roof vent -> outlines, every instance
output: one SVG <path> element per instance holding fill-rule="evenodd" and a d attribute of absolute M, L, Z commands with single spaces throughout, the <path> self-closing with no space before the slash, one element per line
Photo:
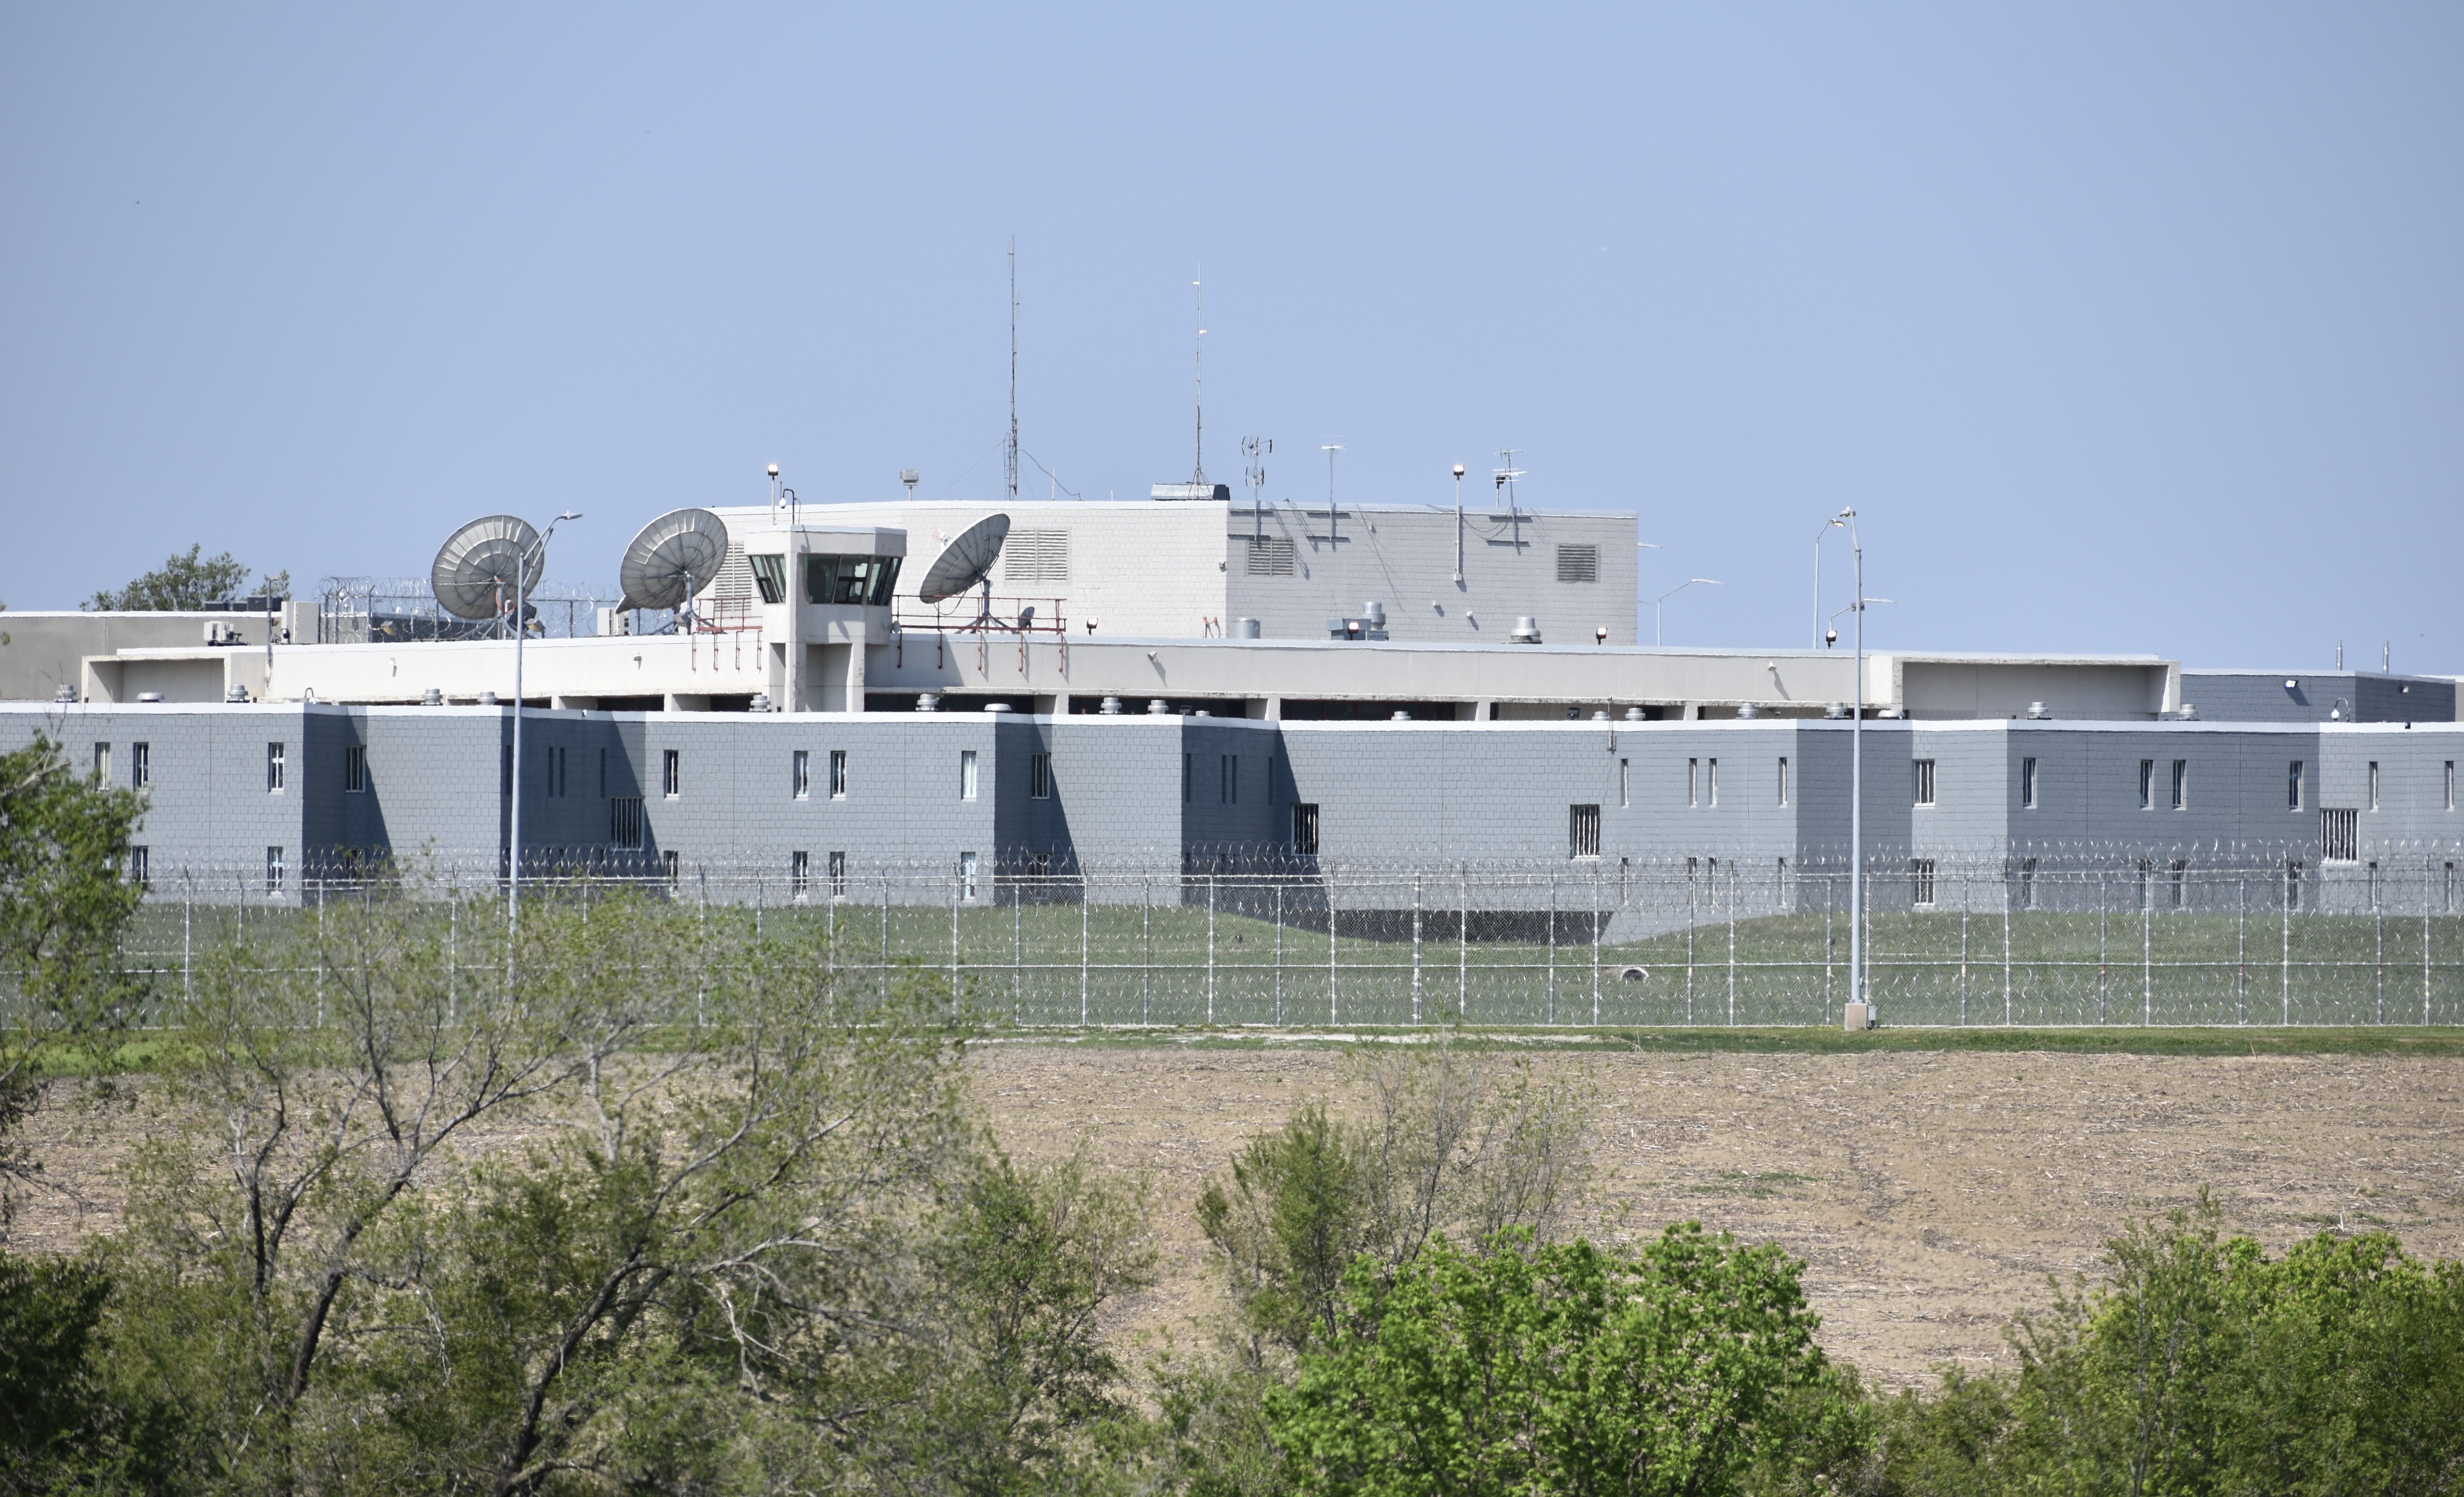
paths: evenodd
<path fill-rule="evenodd" d="M 1531 616 L 1516 616 L 1508 637 L 1512 643 L 1536 645 L 1542 642 L 1540 630 L 1535 618 Z"/>
<path fill-rule="evenodd" d="M 1011 703 L 996 701 L 986 703 L 983 709 L 986 713 L 997 714 L 1012 713 L 1015 709 Z"/>
<path fill-rule="evenodd" d="M 162 693 L 158 692 L 141 692 L 137 699 L 141 704 L 147 703 L 160 703 L 163 699 Z"/>
<path fill-rule="evenodd" d="M 1147 709 L 1148 714 L 1156 715 L 1169 715 L 1170 711 L 1168 702 L 1163 698 L 1150 699 Z"/>
<path fill-rule="evenodd" d="M 1749 702 L 1741 705 L 1737 710 L 1736 716 L 1741 719 L 1754 719 L 1759 717 L 1760 714 L 1758 704 Z"/>
<path fill-rule="evenodd" d="M 2026 716 L 2032 720 L 2044 720 L 2048 718 L 2049 715 L 2042 701 L 2032 701 L 2029 705 Z"/>
<path fill-rule="evenodd" d="M 1848 710 L 1846 704 L 1835 701 L 1825 705 L 1824 714 L 1825 719 L 1842 720 L 1848 717 Z"/>
<path fill-rule="evenodd" d="M 754 693 L 748 705 L 748 712 L 759 714 L 767 714 L 773 711 L 773 703 L 766 692 Z"/>
<path fill-rule="evenodd" d="M 1364 603 L 1364 618 L 1369 627 L 1375 629 L 1385 629 L 1387 622 L 1385 611 L 1381 602 L 1373 600 Z"/>
<path fill-rule="evenodd" d="M 1595 710 L 1592 715 L 1592 720 L 1598 721 L 1605 721 L 1610 720 L 1610 714 L 1606 709 Z"/>
<path fill-rule="evenodd" d="M 940 699 L 936 693 L 923 692 L 917 697 L 914 710 L 919 713 L 932 713 L 939 711 Z"/>
<path fill-rule="evenodd" d="M 66 684 L 61 684 L 56 688 L 54 700 L 58 703 L 75 703 L 77 699 L 76 692 L 72 687 Z"/>
<path fill-rule="evenodd" d="M 1395 721 L 1407 721 L 1412 720 L 1409 711 L 1397 710 L 1392 713 L 1390 720 Z"/>
<path fill-rule="evenodd" d="M 498 696 L 494 691 L 487 691 L 479 693 L 478 704 L 485 706 L 494 706 L 498 705 Z"/>
<path fill-rule="evenodd" d="M 1118 696 L 1109 695 L 1102 699 L 1099 709 L 1100 715 L 1120 715 L 1123 710 L 1122 700 Z"/>
<path fill-rule="evenodd" d="M 1233 638 L 1255 640 L 1261 638 L 1261 624 L 1258 619 L 1243 617 L 1234 619 Z"/>
<path fill-rule="evenodd" d="M 441 706 L 445 703 L 441 689 L 430 687 L 423 691 L 420 704 L 424 706 Z"/>
<path fill-rule="evenodd" d="M 1628 721 L 1640 721 L 1645 720 L 1643 710 L 1639 706 L 1632 706 L 1627 709 L 1624 715 L 1624 719 Z"/>

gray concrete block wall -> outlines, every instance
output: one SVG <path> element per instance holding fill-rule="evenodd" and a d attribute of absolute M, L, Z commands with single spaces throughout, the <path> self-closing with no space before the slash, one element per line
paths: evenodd
<path fill-rule="evenodd" d="M 2325 723 L 2341 709 L 2342 720 L 2353 722 L 2450 722 L 2456 719 L 2456 684 L 2451 679 L 2355 671 L 2184 671 L 2181 697 L 2207 722 Z"/>

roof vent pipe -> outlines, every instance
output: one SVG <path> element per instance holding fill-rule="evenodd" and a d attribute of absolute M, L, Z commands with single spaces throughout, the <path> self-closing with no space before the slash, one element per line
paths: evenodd
<path fill-rule="evenodd" d="M 1386 617 L 1382 603 L 1373 600 L 1364 604 L 1364 617 L 1371 627 L 1382 629 L 1386 627 Z"/>
<path fill-rule="evenodd" d="M 1157 698 L 1150 700 L 1147 710 L 1148 714 L 1156 715 L 1169 715 L 1170 711 L 1169 703 L 1164 699 Z"/>
<path fill-rule="evenodd" d="M 66 684 L 61 684 L 56 688 L 54 700 L 57 703 L 68 704 L 77 702 L 77 695 L 74 688 Z"/>
<path fill-rule="evenodd" d="M 2045 720 L 2049 715 L 2042 701 L 2032 701 L 2029 705 L 2027 715 L 2031 720 Z"/>
<path fill-rule="evenodd" d="M 1253 640 L 1261 638 L 1261 624 L 1258 619 L 1245 617 L 1234 619 L 1234 638 Z"/>
<path fill-rule="evenodd" d="M 441 690 L 433 686 L 423 691 L 420 704 L 424 706 L 444 706 L 444 698 Z"/>
<path fill-rule="evenodd" d="M 1541 643 L 1541 634 L 1534 616 L 1516 616 L 1508 636 L 1512 643 L 1536 645 Z"/>
<path fill-rule="evenodd" d="M 1628 721 L 1640 721 L 1645 720 L 1643 710 L 1639 706 L 1632 706 L 1627 709 L 1624 715 L 1624 719 Z"/>
<path fill-rule="evenodd" d="M 1120 715 L 1123 710 L 1122 700 L 1118 696 L 1109 695 L 1102 698 L 1099 708 L 1100 715 Z"/>
<path fill-rule="evenodd" d="M 1825 705 L 1824 714 L 1825 719 L 1843 720 L 1848 717 L 1848 710 L 1845 703 L 1834 701 Z"/>
<path fill-rule="evenodd" d="M 1760 716 L 1758 704 L 1749 702 L 1741 705 L 1736 712 L 1736 716 L 1741 719 L 1754 719 Z"/>
<path fill-rule="evenodd" d="M 914 710 L 919 713 L 933 713 L 939 711 L 940 699 L 935 693 L 921 693 L 917 697 Z"/>

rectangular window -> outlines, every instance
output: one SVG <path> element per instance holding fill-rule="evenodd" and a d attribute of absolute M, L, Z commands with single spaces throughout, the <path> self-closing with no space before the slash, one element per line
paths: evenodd
<path fill-rule="evenodd" d="M 1577 860 L 1593 860 L 1600 857 L 1600 807 L 1597 804 L 1570 805 L 1570 858 Z"/>
<path fill-rule="evenodd" d="M 2022 859 L 2019 870 L 2019 905 L 2022 910 L 2033 910 L 2036 908 L 2036 886 L 2037 860 L 2034 858 Z"/>
<path fill-rule="evenodd" d="M 563 798 L 567 792 L 568 783 L 569 751 L 566 746 L 549 746 L 545 751 L 543 767 L 545 782 L 544 793 L 549 798 Z"/>
<path fill-rule="evenodd" d="M 2187 804 L 2187 760 L 2173 760 L 2170 768 L 2170 782 L 2171 808 L 2178 810 L 2185 809 Z"/>
<path fill-rule="evenodd" d="M 1190 804 L 1193 796 L 1193 769 L 1194 756 L 1184 752 L 1182 770 L 1182 799 L 1184 804 Z"/>
<path fill-rule="evenodd" d="M 662 862 L 665 878 L 671 887 L 679 885 L 681 881 L 681 865 L 680 852 L 673 850 L 663 852 Z"/>
<path fill-rule="evenodd" d="M 2035 809 L 2037 805 L 2037 760 L 2032 756 L 2022 759 L 2020 782 L 2020 803 L 2023 809 Z"/>
<path fill-rule="evenodd" d="M 1706 801 L 1709 805 L 1716 806 L 1718 803 L 1718 761 L 1716 758 L 1706 760 L 1705 778 Z"/>
<path fill-rule="evenodd" d="M 1932 859 L 1911 859 L 1910 864 L 1912 905 L 1921 908 L 1932 907 L 1936 902 L 1936 861 Z"/>
<path fill-rule="evenodd" d="M 2443 775 L 2443 809 L 2453 812 L 2455 808 L 2455 783 L 2456 778 L 2455 761 L 2451 760 L 2444 762 Z"/>
<path fill-rule="evenodd" d="M 2287 808 L 2298 812 L 2303 807 L 2303 761 L 2296 760 L 2288 762 L 2287 782 Z"/>
<path fill-rule="evenodd" d="M 1913 776 L 1913 804 L 1922 807 L 1933 806 L 1936 803 L 1936 760 L 1929 759 L 1912 760 Z"/>
<path fill-rule="evenodd" d="M 1690 807 L 1699 805 L 1699 776 L 1700 772 L 1699 760 L 1690 757 L 1687 760 L 1686 782 L 1686 804 Z"/>
<path fill-rule="evenodd" d="M 2143 760 L 2139 761 L 2138 780 L 2138 800 L 2140 809 L 2151 809 L 2153 805 L 2154 760 Z"/>
<path fill-rule="evenodd" d="M 2368 809 L 2374 812 L 2380 809 L 2380 761 L 2368 761 L 2367 766 L 2366 804 Z"/>
<path fill-rule="evenodd" d="M 802 902 L 809 896 L 809 852 L 795 849 L 790 856 L 790 893 L 792 899 Z"/>
<path fill-rule="evenodd" d="M 98 742 L 93 747 L 93 776 L 99 782 L 107 785 L 110 782 L 112 771 L 112 745 L 107 742 Z"/>
<path fill-rule="evenodd" d="M 150 786 L 150 745 L 145 742 L 132 742 L 130 759 L 131 768 L 130 788 L 143 789 Z"/>
<path fill-rule="evenodd" d="M 959 855 L 958 871 L 959 885 L 958 897 L 963 901 L 971 901 L 978 897 L 979 860 L 976 851 L 962 851 Z"/>
<path fill-rule="evenodd" d="M 829 896 L 833 899 L 844 899 L 847 895 L 847 856 L 844 850 L 832 850 L 827 855 L 826 870 L 829 886 Z"/>
<path fill-rule="evenodd" d="M 1319 808 L 1316 804 L 1294 803 L 1291 807 L 1291 851 L 1298 856 L 1314 856 L 1319 852 L 1320 843 Z"/>
<path fill-rule="evenodd" d="M 848 793 L 847 752 L 843 750 L 830 751 L 828 798 L 835 800 L 846 799 Z"/>
<path fill-rule="evenodd" d="M 277 896 L 283 892 L 285 878 L 284 848 L 275 845 L 265 848 L 265 892 L 270 896 Z"/>
<path fill-rule="evenodd" d="M 1620 759 L 1618 772 L 1619 804 L 1621 808 L 1630 806 L 1630 760 Z"/>
<path fill-rule="evenodd" d="M 810 784 L 809 766 L 810 756 L 808 750 L 794 750 L 791 759 L 791 794 L 794 799 L 802 800 L 809 798 Z"/>
<path fill-rule="evenodd" d="M 640 797 L 613 798 L 610 802 L 610 846 L 618 850 L 638 851 L 643 848 L 644 817 L 644 802 Z"/>
<path fill-rule="evenodd" d="M 681 782 L 680 750 L 670 749 L 662 752 L 662 794 L 667 799 L 680 798 Z"/>
<path fill-rule="evenodd" d="M 1776 804 L 1781 806 L 1789 805 L 1789 760 L 1785 756 L 1777 760 Z"/>
<path fill-rule="evenodd" d="M 2373 912 L 2379 911 L 2380 905 L 2380 887 L 2379 865 L 2374 859 L 2366 866 L 2366 886 L 2367 909 Z"/>
<path fill-rule="evenodd" d="M 2187 907 L 2187 861 L 2176 859 L 2170 864 L 2169 908 L 2179 912 Z"/>
<path fill-rule="evenodd" d="M 974 750 L 961 750 L 959 757 L 959 800 L 972 801 L 979 798 L 979 752 Z"/>
<path fill-rule="evenodd" d="M 1032 799 L 1049 799 L 1051 794 L 1050 753 L 1033 753 L 1029 760 L 1029 794 Z"/>
<path fill-rule="evenodd" d="M 143 887 L 150 883 L 150 849 L 144 846 L 132 846 L 128 852 L 128 882 Z"/>
<path fill-rule="evenodd" d="M 2358 812 L 2352 809 L 2321 809 L 2321 860 L 2328 862 L 2358 862 Z"/>
<path fill-rule="evenodd" d="M 367 788 L 366 750 L 364 745 L 347 745 L 344 752 L 344 789 L 346 793 L 364 793 Z"/>
<path fill-rule="evenodd" d="M 266 788 L 269 793 L 278 793 L 284 791 L 286 777 L 286 744 L 279 742 L 272 742 L 267 745 L 266 767 Z"/>
<path fill-rule="evenodd" d="M 2446 913 L 2456 913 L 2457 864 L 2451 861 L 2444 864 L 2444 890 L 2443 908 Z"/>
<path fill-rule="evenodd" d="M 1598 580 L 1598 547 L 1594 544 L 1560 544 L 1555 548 L 1556 582 L 1568 583 L 1596 583 Z"/>
<path fill-rule="evenodd" d="M 785 602 L 785 557 L 781 554 L 747 556 L 746 560 L 762 601 L 766 605 L 777 605 Z"/>

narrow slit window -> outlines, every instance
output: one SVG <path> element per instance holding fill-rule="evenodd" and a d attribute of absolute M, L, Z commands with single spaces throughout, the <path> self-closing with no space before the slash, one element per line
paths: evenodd
<path fill-rule="evenodd" d="M 346 745 L 344 752 L 344 789 L 346 793 L 365 793 L 367 786 L 366 750 L 364 745 Z"/>
<path fill-rule="evenodd" d="M 285 855 L 283 847 L 268 846 L 265 854 L 265 892 L 270 896 L 278 896 L 285 891 Z"/>
<path fill-rule="evenodd" d="M 1776 804 L 1783 807 L 1789 804 L 1789 760 L 1785 756 L 1777 759 L 1776 788 Z"/>
<path fill-rule="evenodd" d="M 1296 856 L 1316 856 L 1320 849 L 1320 822 L 1319 807 L 1316 804 L 1295 803 L 1291 806 L 1291 850 Z"/>
<path fill-rule="evenodd" d="M 2184 810 L 2187 805 L 2187 788 L 2188 761 L 2184 760 L 2173 760 L 2170 766 L 2170 805 L 2174 810 Z"/>
<path fill-rule="evenodd" d="M 266 788 L 269 793 L 280 793 L 285 789 L 286 778 L 286 744 L 279 742 L 272 742 L 267 745 L 266 769 Z"/>
<path fill-rule="evenodd" d="M 2367 762 L 2366 784 L 2366 801 L 2367 808 L 2374 812 L 2380 809 L 2380 762 L 2375 760 Z"/>
<path fill-rule="evenodd" d="M 130 760 L 130 788 L 143 789 L 150 786 L 150 744 L 145 742 L 132 742 Z"/>
<path fill-rule="evenodd" d="M 2176 859 L 2170 865 L 2169 907 L 2176 912 L 2187 908 L 2187 861 Z"/>
<path fill-rule="evenodd" d="M 832 899 L 844 899 L 847 894 L 846 854 L 843 849 L 828 852 L 826 870 L 829 886 L 829 894 Z"/>
<path fill-rule="evenodd" d="M 669 749 L 662 753 L 662 795 L 669 800 L 680 798 L 681 786 L 680 750 Z"/>
<path fill-rule="evenodd" d="M 1686 762 L 1686 804 L 1690 807 L 1699 805 L 1699 781 L 1700 767 L 1698 759 L 1689 758 Z"/>
<path fill-rule="evenodd" d="M 1913 805 L 1929 808 L 1936 804 L 1936 761 L 1930 758 L 1912 760 L 1913 778 Z"/>
<path fill-rule="evenodd" d="M 1051 782 L 1050 753 L 1031 754 L 1029 761 L 1029 794 L 1032 799 L 1049 799 L 1051 795 Z"/>
<path fill-rule="evenodd" d="M 791 797 L 798 800 L 809 799 L 810 790 L 810 751 L 799 749 L 792 752 L 791 760 Z"/>
<path fill-rule="evenodd" d="M 1618 778 L 1619 804 L 1621 808 L 1630 807 L 1630 783 L 1631 778 L 1630 760 L 1620 759 L 1618 766 Z"/>
<path fill-rule="evenodd" d="M 2020 803 L 2023 809 L 2035 809 L 2038 803 L 2037 759 L 2026 756 L 2021 762 L 2020 792 Z"/>
<path fill-rule="evenodd" d="M 150 851 L 146 846 L 131 846 L 128 850 L 128 883 L 143 887 L 150 884 Z"/>
<path fill-rule="evenodd" d="M 835 750 L 830 752 L 828 798 L 835 800 L 847 799 L 848 790 L 847 750 Z"/>
<path fill-rule="evenodd" d="M 972 901 L 978 897 L 979 876 L 979 854 L 974 851 L 960 851 L 958 863 L 958 896 L 961 901 Z"/>
<path fill-rule="evenodd" d="M 791 850 L 789 876 L 791 897 L 800 903 L 807 898 L 809 892 L 809 856 L 806 850 Z"/>
<path fill-rule="evenodd" d="M 681 861 L 680 852 L 673 850 L 668 850 L 663 855 L 662 861 L 665 879 L 671 887 L 679 885 L 681 881 Z"/>
<path fill-rule="evenodd" d="M 1931 908 L 1936 902 L 1936 880 L 1937 865 L 1935 859 L 1911 859 L 1909 865 L 1911 879 L 1911 902 L 1917 908 Z"/>
<path fill-rule="evenodd" d="M 2288 762 L 2287 779 L 2287 805 L 2289 810 L 2298 811 L 2303 809 L 2303 792 L 2304 763 L 2300 760 Z"/>
<path fill-rule="evenodd" d="M 106 784 L 110 782 L 112 771 L 112 745 L 108 742 L 97 742 L 93 747 L 93 778 L 99 782 Z"/>
<path fill-rule="evenodd" d="M 2139 761 L 2138 778 L 2138 801 L 2140 809 L 2149 809 L 2153 807 L 2154 760 L 2143 759 Z"/>
<path fill-rule="evenodd" d="M 1718 776 L 1718 761 L 1716 758 L 1706 760 L 1705 774 L 1706 803 L 1714 807 L 1718 804 L 1719 788 Z"/>
<path fill-rule="evenodd" d="M 959 758 L 959 799 L 963 801 L 973 801 L 979 798 L 979 752 L 975 750 L 961 750 Z"/>

